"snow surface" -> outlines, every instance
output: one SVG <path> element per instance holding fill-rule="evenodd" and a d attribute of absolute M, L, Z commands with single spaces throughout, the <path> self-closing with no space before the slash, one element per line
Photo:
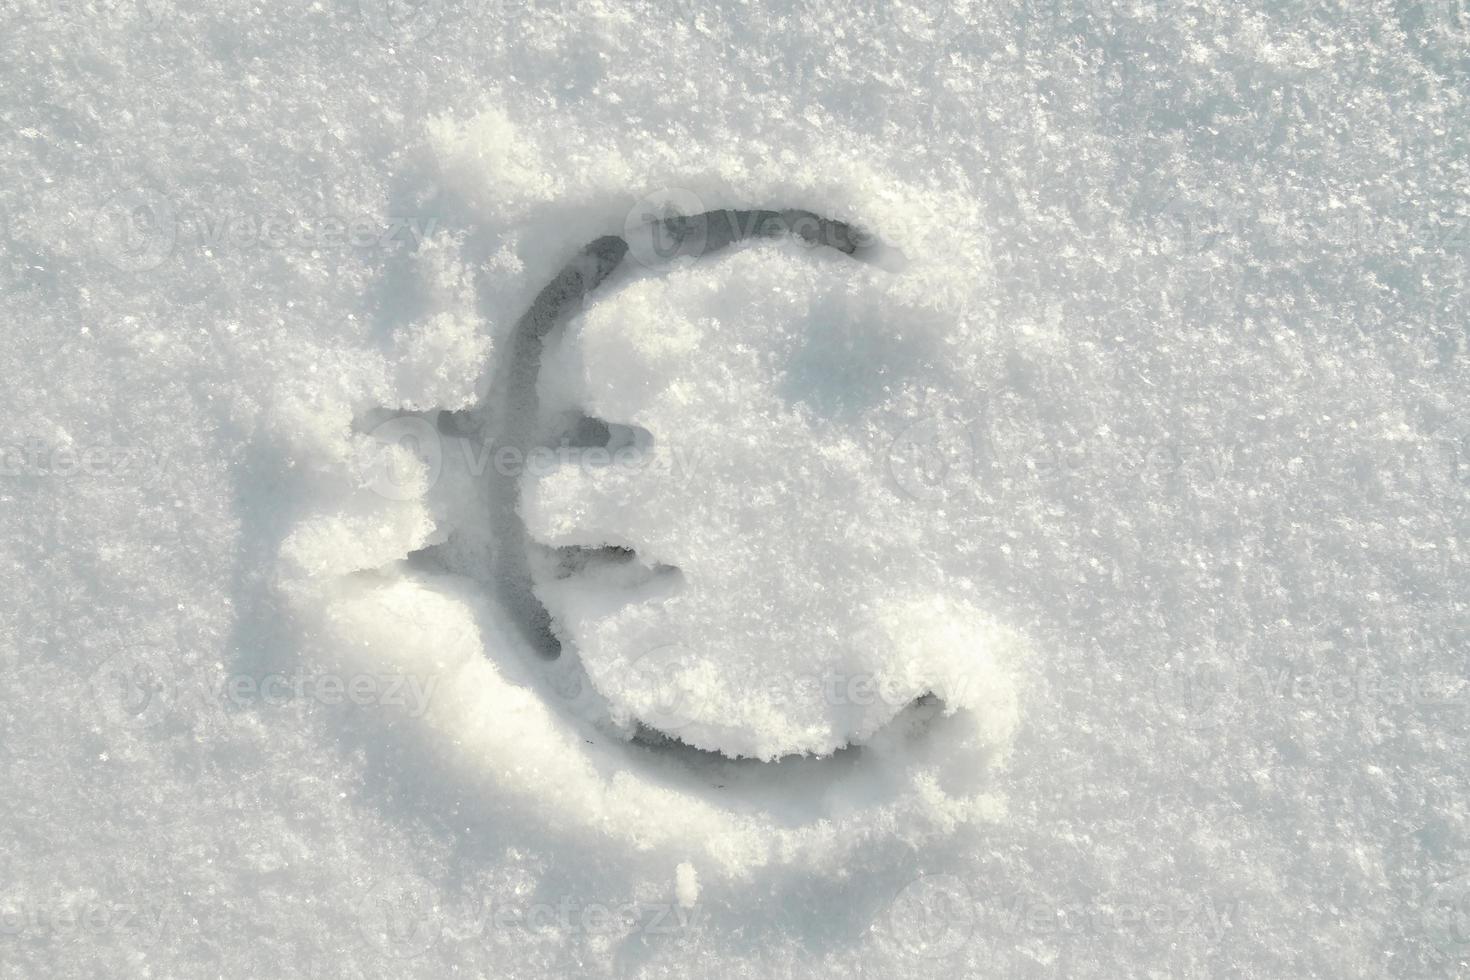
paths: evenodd
<path fill-rule="evenodd" d="M 166 0 L 13 0 L 0 11 L 0 365 L 9 381 L 0 394 L 0 977 L 64 976 L 1461 976 L 1470 966 L 1470 568 L 1469 21 L 1461 0 L 1230 4 L 1017 0 L 989 4 L 305 3 L 189 6 Z M 639 244 L 648 216 L 794 208 L 857 225 L 873 245 L 849 256 L 790 235 L 668 257 Z M 535 379 L 534 434 L 561 454 L 529 455 L 510 433 L 528 314 L 580 249 L 625 234 L 630 255 L 547 336 Z"/>
<path fill-rule="evenodd" d="M 561 398 L 585 415 L 649 433 L 646 453 L 572 453 L 532 473 L 522 508 L 534 539 L 549 546 L 632 548 L 640 565 L 667 571 L 623 583 L 626 561 L 594 563 L 575 574 L 546 576 L 539 590 L 597 687 L 624 713 L 645 721 L 656 706 L 662 730 L 703 749 L 770 760 L 794 753 L 825 754 L 868 739 L 914 700 L 934 692 L 952 709 L 1008 683 L 991 667 L 997 642 L 983 635 L 984 615 L 947 608 L 946 597 L 964 588 L 964 568 L 944 569 L 948 530 L 930 519 L 883 465 L 904 414 L 927 391 L 965 390 L 982 355 L 970 337 L 947 338 L 941 311 L 889 301 L 890 274 L 866 268 L 830 249 L 808 250 L 787 240 L 782 247 L 749 246 L 709 270 L 693 265 L 659 278 L 642 278 L 594 304 L 543 359 L 543 407 Z M 907 480 L 916 461 L 895 451 L 892 462 Z"/>

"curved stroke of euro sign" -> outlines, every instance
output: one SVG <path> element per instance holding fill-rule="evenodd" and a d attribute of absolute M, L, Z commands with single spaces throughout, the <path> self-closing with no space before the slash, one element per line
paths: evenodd
<path fill-rule="evenodd" d="M 537 389 L 544 340 L 549 333 L 581 308 L 585 299 L 630 257 L 645 266 L 691 260 L 751 239 L 773 239 L 791 232 L 813 246 L 821 245 L 858 259 L 883 248 L 853 224 L 798 210 L 708 210 L 694 215 L 648 216 L 649 220 L 618 235 L 603 236 L 589 243 L 543 288 L 516 327 L 509 355 L 502 363 L 498 387 L 500 425 L 498 445 L 527 453 L 532 447 L 539 409 Z M 551 630 L 551 616 L 535 595 L 527 548 L 528 532 L 519 512 L 520 482 L 517 473 L 493 473 L 492 524 L 496 541 L 500 542 L 499 577 L 504 598 L 534 646 L 547 657 L 555 657 L 560 650 Z"/>

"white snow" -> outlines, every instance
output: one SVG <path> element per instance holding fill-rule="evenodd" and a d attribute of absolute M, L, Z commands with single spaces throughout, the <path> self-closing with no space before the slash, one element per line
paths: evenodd
<path fill-rule="evenodd" d="M 1079 0 L 977 4 L 495 4 L 354 2 L 241 6 L 18 0 L 0 12 L 0 542 L 0 976 L 127 976 L 1456 976 L 1467 966 L 1470 439 L 1469 22 L 1454 0 L 1244 5 Z M 771 239 L 668 262 L 637 250 L 547 338 L 536 433 L 567 452 L 503 456 L 506 376 L 522 316 L 579 248 L 668 212 L 797 208 L 861 225 L 882 247 L 857 258 Z M 519 488 L 535 588 L 566 651 L 547 660 L 528 641 L 524 607 L 504 602 L 506 488 Z"/>
<path fill-rule="evenodd" d="M 963 392 L 973 381 L 955 367 L 979 359 L 941 310 L 890 298 L 891 276 L 826 249 L 815 251 L 787 241 L 783 246 L 755 246 L 657 278 L 641 278 L 592 306 L 544 356 L 543 407 L 565 398 L 573 411 L 650 434 L 647 453 L 592 456 L 583 448 L 527 478 L 522 509 L 533 537 L 547 546 L 629 547 L 649 573 L 622 584 L 623 564 L 597 560 L 576 574 L 547 574 L 538 588 L 597 687 L 621 715 L 645 720 L 658 707 L 656 727 L 700 748 L 769 760 L 795 753 L 825 754 L 868 739 L 919 696 L 938 693 L 951 711 L 985 698 L 982 687 L 1009 684 L 996 669 L 984 614 L 944 602 L 954 588 L 944 562 L 948 529 L 919 506 L 891 474 L 888 462 L 907 468 L 923 461 L 891 457 L 895 420 L 929 392 Z"/>
<path fill-rule="evenodd" d="M 684 908 L 693 908 L 698 901 L 699 893 L 699 886 L 697 872 L 693 865 L 687 862 L 681 862 L 676 869 L 676 884 L 675 888 L 678 904 Z"/>

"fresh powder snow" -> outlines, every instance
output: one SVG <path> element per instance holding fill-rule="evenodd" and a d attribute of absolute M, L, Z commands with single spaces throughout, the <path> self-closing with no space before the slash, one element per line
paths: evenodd
<path fill-rule="evenodd" d="M 173 0 L 9 0 L 0 19 L 0 720 L 0 977 L 1458 977 L 1470 967 L 1470 15 L 1463 0 L 832 2 L 337 0 L 193 6 Z"/>

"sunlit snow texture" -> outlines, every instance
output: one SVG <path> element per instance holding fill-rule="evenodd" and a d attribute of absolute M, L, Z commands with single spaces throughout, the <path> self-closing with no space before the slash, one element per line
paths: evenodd
<path fill-rule="evenodd" d="M 10 0 L 0 11 L 0 912 L 0 977 L 1457 977 L 1470 969 L 1470 15 L 1463 0 L 1224 2 L 601 3 L 348 0 L 201 5 L 172 0 Z M 792 229 L 648 251 L 639 235 L 757 211 L 849 222 L 863 248 L 827 248 Z"/>

